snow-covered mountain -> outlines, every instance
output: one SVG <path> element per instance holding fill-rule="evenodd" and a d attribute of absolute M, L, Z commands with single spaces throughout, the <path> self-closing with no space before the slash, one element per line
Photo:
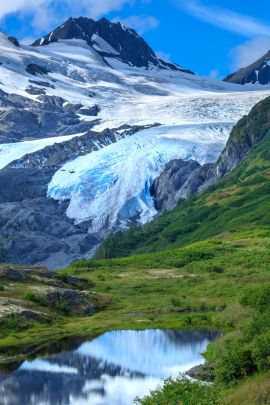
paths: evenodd
<path fill-rule="evenodd" d="M 270 50 L 259 59 L 253 63 L 246 67 L 241 69 L 236 72 L 231 74 L 223 80 L 227 82 L 245 85 L 246 84 L 259 84 L 266 85 L 270 84 Z M 270 47 L 270 42 L 269 45 Z"/>
<path fill-rule="evenodd" d="M 257 86 L 249 88 L 197 76 L 175 65 L 161 61 L 137 33 L 117 23 L 111 23 L 105 19 L 95 22 L 87 18 L 71 19 L 46 36 L 34 42 L 34 46 L 22 46 L 14 39 L 0 34 L 0 217 L 2 257 L 11 262 L 29 264 L 45 264 L 52 268 L 63 266 L 77 259 L 90 256 L 102 238 L 112 231 L 148 221 L 157 213 L 150 191 L 150 186 L 172 159 L 196 160 L 201 164 L 215 161 L 226 143 L 232 127 L 256 102 L 270 94 L 268 87 Z"/>
<path fill-rule="evenodd" d="M 187 73 L 193 73 L 175 64 L 169 63 L 157 57 L 155 53 L 144 40 L 133 29 L 127 28 L 119 22 L 113 23 L 105 18 L 95 21 L 89 18 L 83 17 L 79 18 L 70 18 L 62 25 L 44 37 L 37 40 L 33 43 L 33 46 L 41 46 L 62 40 L 77 39 L 84 40 L 96 53 L 100 55 L 103 61 L 109 66 L 113 67 L 117 61 L 133 66 L 146 68 L 157 67 L 161 69 L 168 69 L 186 72 Z"/>

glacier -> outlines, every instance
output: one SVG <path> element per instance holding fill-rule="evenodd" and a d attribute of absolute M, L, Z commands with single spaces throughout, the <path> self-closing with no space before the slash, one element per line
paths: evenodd
<path fill-rule="evenodd" d="M 123 139 L 113 144 L 67 163 L 55 173 L 48 187 L 48 196 L 60 202 L 69 200 L 69 205 L 67 209 L 67 216 L 76 220 L 77 223 L 87 221 L 92 222 L 89 231 L 95 233 L 101 233 L 105 228 L 111 230 L 117 226 L 125 229 L 134 219 L 142 223 L 149 221 L 156 213 L 150 193 L 150 188 L 153 181 L 161 172 L 170 160 L 179 158 L 196 160 L 201 164 L 214 162 L 222 150 L 232 127 L 232 123 L 213 123 L 211 124 L 201 124 L 161 126 L 141 131 L 134 135 Z"/>

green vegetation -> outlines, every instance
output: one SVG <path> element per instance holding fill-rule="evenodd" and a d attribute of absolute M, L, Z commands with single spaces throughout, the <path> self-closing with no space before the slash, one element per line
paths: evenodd
<path fill-rule="evenodd" d="M 165 381 L 163 388 L 159 388 L 151 393 L 150 395 L 142 399 L 137 399 L 136 402 L 142 405 L 187 405 L 191 404 L 206 405 L 214 405 L 218 404 L 218 393 L 215 387 L 210 385 L 203 385 L 198 382 L 193 382 L 185 377 L 183 376 L 175 380 L 169 379 Z"/>
<path fill-rule="evenodd" d="M 31 301 L 38 304 L 43 306 L 46 305 L 46 302 L 43 296 L 40 294 L 35 293 L 31 291 L 27 291 L 24 295 L 24 299 L 30 301 Z"/>
<path fill-rule="evenodd" d="M 57 303 L 55 307 L 59 310 L 63 312 L 64 314 L 68 315 L 70 312 L 70 305 L 68 301 L 62 298 L 63 299 L 60 299 Z"/>

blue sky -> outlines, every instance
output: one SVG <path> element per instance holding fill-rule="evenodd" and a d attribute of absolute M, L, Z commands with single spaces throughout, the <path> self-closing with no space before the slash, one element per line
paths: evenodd
<path fill-rule="evenodd" d="M 270 48 L 270 23 L 267 19 L 270 15 L 270 2 L 266 0 L 202 0 L 16 0 L 6 1 L 0 5 L 0 15 L 1 29 L 10 35 L 14 35 L 26 43 L 50 31 L 70 16 L 88 16 L 96 19 L 102 16 L 115 20 L 121 20 L 127 25 L 134 27 L 147 41 L 153 49 L 173 61 L 202 75 L 222 78 L 230 72 L 255 60 Z"/>

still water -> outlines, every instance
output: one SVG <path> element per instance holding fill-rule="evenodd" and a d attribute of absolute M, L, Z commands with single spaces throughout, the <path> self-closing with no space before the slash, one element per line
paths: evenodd
<path fill-rule="evenodd" d="M 135 396 L 143 396 L 163 382 L 166 377 L 178 375 L 194 366 L 203 362 L 201 354 L 207 346 L 218 335 L 208 332 L 196 332 L 190 333 L 174 330 L 146 330 L 142 331 L 119 331 L 109 332 L 91 341 L 87 341 L 74 350 L 44 358 L 38 358 L 32 361 L 25 361 L 10 375 L 0 375 L 0 405 L 131 405 Z"/>

